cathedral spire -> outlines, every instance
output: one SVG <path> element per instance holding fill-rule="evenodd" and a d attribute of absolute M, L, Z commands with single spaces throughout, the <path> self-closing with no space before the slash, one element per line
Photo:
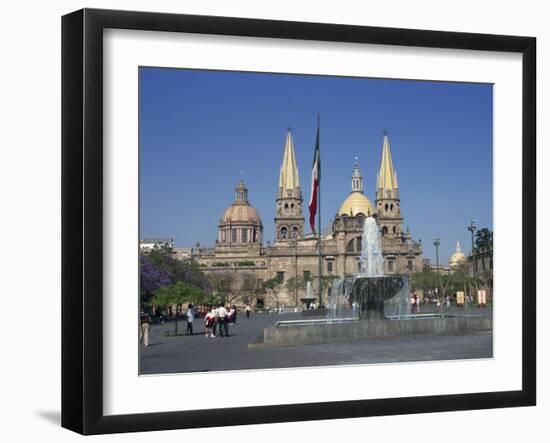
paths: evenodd
<path fill-rule="evenodd" d="M 383 191 L 384 194 L 397 192 L 398 188 L 396 174 L 393 165 L 388 135 L 387 131 L 384 131 L 384 136 L 380 168 L 377 181 L 377 187 L 378 191 Z"/>
<path fill-rule="evenodd" d="M 291 196 L 298 196 L 294 195 L 298 190 L 300 186 L 293 139 L 290 127 L 286 136 L 283 159 L 280 170 L 279 185 L 279 197 L 286 196 L 290 196 L 288 191 L 291 191 Z"/>
<path fill-rule="evenodd" d="M 278 191 L 276 201 L 276 217 L 275 215 L 276 242 L 299 238 L 303 236 L 303 229 L 304 219 L 302 209 L 302 195 L 300 185 L 294 145 L 291 129 L 289 127 L 286 137 L 283 158 L 280 170 Z"/>
<path fill-rule="evenodd" d="M 352 192 L 358 192 L 363 193 L 363 179 L 360 170 L 359 171 L 358 157 L 355 157 L 354 170 L 352 176 Z"/>
<path fill-rule="evenodd" d="M 461 248 L 460 244 L 459 239 L 457 239 L 455 252 L 458 253 L 460 253 L 461 252 Z"/>

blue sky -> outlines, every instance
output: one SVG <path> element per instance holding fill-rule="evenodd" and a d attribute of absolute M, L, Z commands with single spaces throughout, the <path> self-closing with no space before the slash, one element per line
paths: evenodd
<path fill-rule="evenodd" d="M 440 261 L 446 261 L 459 237 L 464 251 L 470 250 L 470 233 L 465 229 L 473 217 L 479 227 L 492 227 L 492 126 L 492 85 L 420 81 L 169 69 L 140 67 L 140 237 L 174 237 L 177 246 L 213 245 L 216 238 L 218 219 L 234 199 L 234 187 L 242 176 L 249 189 L 249 200 L 258 210 L 263 220 L 265 240 L 273 240 L 275 200 L 287 126 L 292 127 L 305 206 L 309 198 L 310 175 L 315 139 L 317 113 L 321 114 L 322 225 L 327 228 L 339 207 L 350 191 L 350 180 L 355 156 L 359 157 L 366 195 L 373 201 L 384 130 L 388 129 L 394 165 L 399 183 L 402 212 L 414 238 L 423 240 L 425 257 L 435 260 L 434 236 L 441 237 Z"/>

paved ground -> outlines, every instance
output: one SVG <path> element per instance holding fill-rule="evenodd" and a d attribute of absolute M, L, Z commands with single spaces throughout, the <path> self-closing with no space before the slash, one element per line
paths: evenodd
<path fill-rule="evenodd" d="M 164 327 L 173 330 L 175 324 L 154 325 L 151 333 L 150 346 L 146 348 L 141 345 L 140 369 L 142 374 L 232 370 L 296 367 L 389 362 L 487 358 L 493 357 L 492 333 L 488 332 L 460 335 L 427 335 L 391 337 L 379 337 L 351 342 L 287 347 L 248 348 L 248 344 L 256 340 L 265 327 L 273 326 L 277 321 L 283 320 L 304 319 L 300 314 L 261 314 L 253 315 L 247 320 L 242 314 L 238 319 L 237 324 L 229 326 L 230 337 L 205 338 L 202 318 L 194 322 L 195 336 L 164 336 Z M 471 314 L 492 315 L 491 309 L 469 308 L 466 313 Z M 448 314 L 464 314 L 463 308 L 450 308 Z M 438 310 L 434 307 L 423 306 L 420 314 Z M 182 320 L 179 324 L 179 331 L 185 331 L 186 323 Z"/>

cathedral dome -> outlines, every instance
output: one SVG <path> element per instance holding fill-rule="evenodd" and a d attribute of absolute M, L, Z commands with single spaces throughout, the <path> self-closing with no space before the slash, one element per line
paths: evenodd
<path fill-rule="evenodd" d="M 449 265 L 451 268 L 455 268 L 459 266 L 461 264 L 465 263 L 467 259 L 466 255 L 461 251 L 461 249 L 459 241 L 457 241 L 457 243 L 455 253 L 453 253 L 449 259 Z"/>
<path fill-rule="evenodd" d="M 222 217 L 221 221 L 225 223 L 239 224 L 244 223 L 261 224 L 261 219 L 256 209 L 248 204 L 246 205 L 236 203 L 226 209 Z"/>
<path fill-rule="evenodd" d="M 224 247 L 241 246 L 252 244 L 261 244 L 263 228 L 260 216 L 257 210 L 251 206 L 248 200 L 248 190 L 242 179 L 235 189 L 235 199 L 231 206 L 224 211 L 219 223 L 218 238 L 217 243 Z"/>
<path fill-rule="evenodd" d="M 340 216 L 345 215 L 353 217 L 360 213 L 367 217 L 372 216 L 374 212 L 372 204 L 368 198 L 363 193 L 363 179 L 359 169 L 358 159 L 356 156 L 355 161 L 354 170 L 352 174 L 351 188 L 351 192 L 350 194 L 343 203 L 340 208 L 337 215 Z"/>
<path fill-rule="evenodd" d="M 345 200 L 342 204 L 338 212 L 338 216 L 346 215 L 351 216 L 355 216 L 360 213 L 366 216 L 372 216 L 374 212 L 372 204 L 368 198 L 364 194 L 360 192 L 352 192 Z"/>

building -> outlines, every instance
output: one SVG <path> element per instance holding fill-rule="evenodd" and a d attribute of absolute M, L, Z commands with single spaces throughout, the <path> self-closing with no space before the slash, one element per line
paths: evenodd
<path fill-rule="evenodd" d="M 156 239 L 141 239 L 139 244 L 140 250 L 145 250 L 145 251 L 153 249 L 156 247 L 161 247 L 165 246 L 170 248 L 174 248 L 174 242 L 172 238 L 168 239 L 158 238 Z"/>
<path fill-rule="evenodd" d="M 260 215 L 249 201 L 248 188 L 242 180 L 236 185 L 234 201 L 223 213 L 218 225 L 218 234 L 214 247 L 204 248 L 199 245 L 193 250 L 193 256 L 206 273 L 224 273 L 231 277 L 236 303 L 241 302 L 246 297 L 250 303 L 272 307 L 300 305 L 307 301 L 304 282 L 311 281 L 317 298 L 318 293 L 319 255 L 317 234 L 304 232 L 303 197 L 292 134 L 289 129 L 286 136 L 274 206 L 275 231 L 273 244 L 263 244 L 263 227 Z M 384 133 L 380 166 L 377 178 L 374 204 L 364 192 L 362 175 L 356 158 L 351 177 L 351 191 L 336 212 L 330 229 L 322 234 L 320 251 L 322 274 L 326 279 L 328 287 L 331 277 L 342 277 L 359 272 L 363 226 L 366 217 L 375 217 L 380 230 L 381 244 L 385 261 L 385 274 L 408 274 L 422 269 L 422 244 L 413 240 L 410 231 L 403 229 L 404 218 L 401 212 L 398 182 L 393 163 L 388 135 Z M 262 291 L 263 283 L 276 277 L 281 284 L 267 291 Z M 323 294 L 324 301 L 329 293 L 326 289 Z M 299 283 L 294 285 L 288 284 L 290 280 Z"/>

